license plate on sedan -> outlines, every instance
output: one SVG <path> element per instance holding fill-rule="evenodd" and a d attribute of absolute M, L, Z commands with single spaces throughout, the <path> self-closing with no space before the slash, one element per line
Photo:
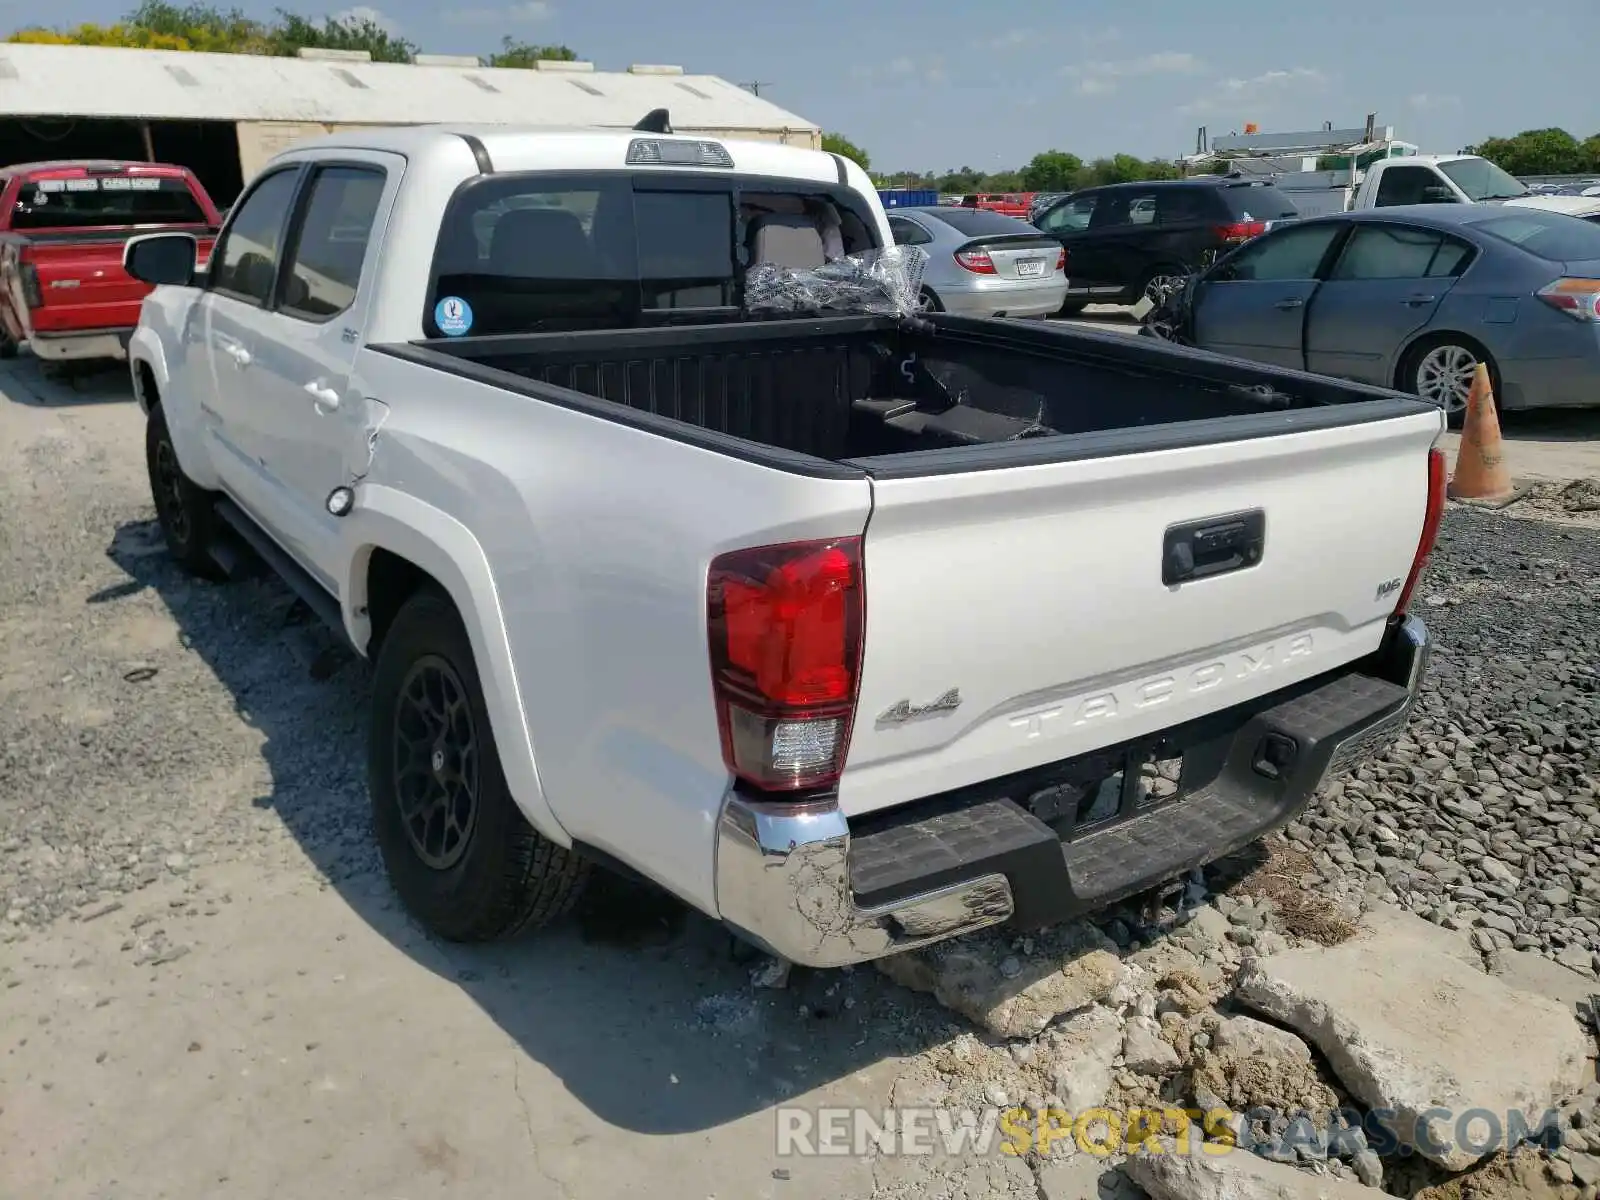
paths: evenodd
<path fill-rule="evenodd" d="M 1043 275 L 1045 263 L 1043 259 L 1018 260 L 1016 264 L 1019 277 L 1035 277 Z"/>

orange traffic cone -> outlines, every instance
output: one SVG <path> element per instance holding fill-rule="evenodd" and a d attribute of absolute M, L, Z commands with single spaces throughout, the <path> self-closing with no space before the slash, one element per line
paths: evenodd
<path fill-rule="evenodd" d="M 1455 470 L 1449 488 L 1449 496 L 1459 500 L 1494 501 L 1507 499 L 1516 492 L 1504 459 L 1501 434 L 1487 365 L 1480 362 L 1477 366 L 1469 396 Z"/>

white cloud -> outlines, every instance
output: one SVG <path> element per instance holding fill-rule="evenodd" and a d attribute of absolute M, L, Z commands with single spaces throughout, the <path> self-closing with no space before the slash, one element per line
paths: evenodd
<path fill-rule="evenodd" d="M 1408 106 L 1420 110 L 1437 110 L 1452 109 L 1458 107 L 1460 103 L 1460 98 L 1452 94 L 1441 94 L 1419 93 L 1408 97 L 1407 102 Z"/>
<path fill-rule="evenodd" d="M 1107 27 L 1102 29 L 1085 31 L 1080 34 L 1079 41 L 1084 45 L 1088 47 L 1104 46 L 1119 41 L 1122 36 L 1121 31 L 1115 27 Z"/>
<path fill-rule="evenodd" d="M 1014 49 L 1024 46 L 1036 37 L 1033 30 L 1018 28 L 1005 31 L 989 40 L 987 44 L 991 48 L 997 50 Z"/>
<path fill-rule="evenodd" d="M 368 23 L 392 35 L 399 32 L 399 24 L 380 10 L 366 5 L 358 5 L 333 14 L 332 19 L 338 22 L 358 25 Z"/>
<path fill-rule="evenodd" d="M 919 60 L 908 56 L 898 56 L 882 63 L 858 64 L 851 69 L 852 78 L 862 82 L 885 82 L 900 85 L 915 83 L 943 84 L 948 78 L 945 61 L 942 57 L 934 56 Z"/>
<path fill-rule="evenodd" d="M 1249 78 L 1227 78 L 1215 82 L 1206 93 L 1179 108 L 1178 112 L 1191 115 L 1237 114 L 1242 106 L 1267 102 L 1289 94 L 1323 89 L 1329 81 L 1329 76 L 1319 69 L 1305 67 L 1271 70 Z"/>
<path fill-rule="evenodd" d="M 523 2 L 500 8 L 471 8 L 450 10 L 442 14 L 445 20 L 456 24 L 513 26 L 534 24 L 548 20 L 555 15 L 555 6 L 545 0 L 523 0 Z"/>
<path fill-rule="evenodd" d="M 1188 52 L 1164 51 L 1128 60 L 1072 64 L 1063 68 L 1061 73 L 1078 80 L 1076 91 L 1082 95 L 1106 95 L 1116 90 L 1116 80 L 1157 75 L 1192 74 L 1203 70 L 1205 64 L 1196 56 Z"/>

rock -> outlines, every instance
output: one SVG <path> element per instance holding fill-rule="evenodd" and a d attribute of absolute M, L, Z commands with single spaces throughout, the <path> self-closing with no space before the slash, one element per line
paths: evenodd
<path fill-rule="evenodd" d="M 942 943 L 876 960 L 879 971 L 902 985 L 934 995 L 943 1005 L 967 1017 L 1000 1038 L 1017 1039 L 1038 1036 L 1054 1019 L 1103 1000 L 1117 983 L 1120 964 L 1113 943 L 1090 924 L 1076 923 L 1051 929 L 1036 937 L 1038 953 L 1015 978 L 1006 978 L 1001 966 L 1010 954 L 1008 942 L 996 934 L 984 934 Z"/>
<path fill-rule="evenodd" d="M 1145 1016 L 1136 1016 L 1128 1021 L 1124 1034 L 1123 1055 L 1126 1068 L 1139 1074 L 1160 1076 L 1175 1070 L 1181 1064 L 1177 1052 L 1163 1037 L 1160 1024 Z"/>
<path fill-rule="evenodd" d="M 1203 1152 L 1187 1154 L 1136 1154 L 1123 1163 L 1123 1171 L 1155 1200 L 1381 1200 L 1381 1195 L 1358 1183 L 1310 1173 L 1286 1164 L 1272 1162 L 1248 1152 L 1237 1151 L 1215 1156 Z"/>
<path fill-rule="evenodd" d="M 1114 1060 L 1122 1050 L 1123 1038 L 1122 1023 L 1116 1012 L 1097 1007 L 1075 1015 L 1050 1032 L 1048 1060 L 1056 1091 L 1066 1110 L 1074 1114 L 1103 1106 L 1112 1085 Z"/>
<path fill-rule="evenodd" d="M 1353 940 L 1329 949 L 1295 951 L 1247 963 L 1238 980 L 1239 1000 L 1300 1032 L 1321 1050 L 1345 1087 L 1366 1106 L 1394 1111 L 1396 1135 L 1416 1145 L 1416 1120 L 1429 1109 L 1539 1112 L 1582 1087 L 1588 1039 L 1569 1011 L 1553 1001 L 1511 988 L 1440 948 L 1438 929 L 1398 910 L 1385 910 Z M 1450 1120 L 1431 1117 L 1422 1153 L 1451 1171 L 1470 1167 L 1481 1155 L 1455 1144 Z"/>
<path fill-rule="evenodd" d="M 1308 1063 L 1312 1060 L 1311 1050 L 1302 1039 L 1293 1033 L 1248 1016 L 1236 1016 L 1223 1021 L 1212 1036 L 1212 1043 L 1217 1049 L 1233 1051 L 1242 1056 L 1260 1056 L 1292 1059 Z"/>
<path fill-rule="evenodd" d="M 1382 1160 L 1374 1151 L 1369 1148 L 1359 1151 L 1351 1160 L 1351 1166 L 1360 1182 L 1366 1186 L 1375 1188 L 1381 1186 L 1383 1174 Z"/>
<path fill-rule="evenodd" d="M 1585 1187 L 1600 1184 L 1600 1159 L 1588 1153 L 1574 1153 L 1569 1155 L 1567 1161 L 1576 1182 Z"/>

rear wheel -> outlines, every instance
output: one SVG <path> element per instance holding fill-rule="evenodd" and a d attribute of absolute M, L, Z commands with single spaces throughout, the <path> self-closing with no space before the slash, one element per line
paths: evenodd
<path fill-rule="evenodd" d="M 1180 284 L 1187 273 L 1183 268 L 1171 265 L 1154 268 L 1148 272 L 1141 281 L 1135 301 L 1141 298 L 1148 299 L 1153 303 L 1159 303 L 1165 290 Z"/>
<path fill-rule="evenodd" d="M 1459 428 L 1464 422 L 1466 409 L 1478 363 L 1483 362 L 1488 366 L 1497 406 L 1499 402 L 1500 383 L 1496 365 L 1486 351 L 1473 340 L 1457 334 L 1444 334 L 1424 339 L 1408 352 L 1398 372 L 1398 386 L 1440 406 L 1452 428 Z"/>
<path fill-rule="evenodd" d="M 1073 317 L 1081 314 L 1087 306 L 1086 301 L 1068 299 L 1064 301 L 1055 315 L 1059 317 Z"/>
<path fill-rule="evenodd" d="M 932 289 L 924 287 L 919 294 L 918 303 L 918 310 L 924 312 L 940 312 L 944 310 L 944 306 Z"/>
<path fill-rule="evenodd" d="M 432 586 L 413 595 L 399 610 L 383 640 L 376 664 L 369 748 L 369 784 L 375 833 L 389 877 L 406 908 L 430 930 L 449 941 L 490 941 L 547 924 L 567 912 L 578 899 L 590 873 L 588 861 L 546 839 L 529 825 L 510 794 L 499 760 L 468 635 L 452 602 Z"/>
<path fill-rule="evenodd" d="M 157 405 L 150 410 L 146 427 L 146 461 L 152 497 L 169 554 L 188 573 L 202 578 L 220 579 L 224 573 L 209 551 L 218 534 L 218 519 L 215 512 L 214 496 L 194 483 L 182 470 L 161 407 Z"/>
<path fill-rule="evenodd" d="M 0 322 L 0 360 L 14 359 L 18 356 L 20 347 L 18 343 L 5 328 L 3 322 Z"/>

